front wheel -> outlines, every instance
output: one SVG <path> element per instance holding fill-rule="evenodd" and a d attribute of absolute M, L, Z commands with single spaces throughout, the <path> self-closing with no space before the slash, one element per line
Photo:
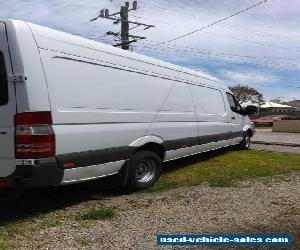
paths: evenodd
<path fill-rule="evenodd" d="M 149 187 L 155 184 L 155 183 L 159 178 L 161 174 L 162 162 L 161 158 L 155 153 L 150 151 L 142 151 L 136 153 L 128 163 L 129 172 L 127 181 L 127 185 L 130 189 L 137 190 L 144 189 Z"/>
<path fill-rule="evenodd" d="M 245 150 L 246 150 L 250 149 L 251 141 L 251 136 L 249 132 L 245 132 L 247 133 L 244 133 L 243 139 L 241 143 L 239 144 L 239 148 Z"/>

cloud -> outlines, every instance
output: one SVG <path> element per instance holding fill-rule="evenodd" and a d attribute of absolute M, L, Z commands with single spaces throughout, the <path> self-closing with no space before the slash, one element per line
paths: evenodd
<path fill-rule="evenodd" d="M 191 65 L 196 68 L 202 68 L 216 77 L 221 77 L 228 81 L 261 85 L 263 85 L 270 89 L 263 89 L 270 96 L 275 90 L 272 84 L 276 84 L 276 94 L 282 90 L 300 98 L 300 94 L 292 89 L 286 89 L 287 81 L 280 81 L 270 78 L 282 78 L 292 80 L 300 78 L 300 31 L 299 27 L 300 19 L 299 11 L 300 7 L 300 0 L 270 0 L 266 3 L 245 13 L 234 17 L 224 22 L 175 42 L 163 44 L 162 42 L 194 30 L 249 6 L 258 1 L 214 0 L 209 1 L 203 0 L 191 0 L 187 1 L 173 0 L 138 0 L 139 10 L 130 12 L 130 20 L 156 25 L 155 28 L 145 30 L 141 27 L 132 30 L 130 33 L 141 36 L 146 36 L 147 40 L 134 44 L 134 51 L 185 66 Z M 120 6 L 125 1 L 117 0 L 12 0 L 1 2 L 0 16 L 6 18 L 19 19 L 35 23 L 111 44 L 115 43 L 112 37 L 105 37 L 106 30 L 119 31 L 120 25 L 113 25 L 111 20 L 101 19 L 92 23 L 88 22 L 101 8 L 109 8 L 111 12 L 119 11 Z"/>
<path fill-rule="evenodd" d="M 243 72 L 235 72 L 227 70 L 221 70 L 220 72 L 223 76 L 224 78 L 234 82 L 236 84 L 248 85 L 263 84 L 278 82 L 280 80 L 274 75 L 269 75 L 265 73 L 257 71 L 253 71 L 251 72 L 247 71 Z"/>

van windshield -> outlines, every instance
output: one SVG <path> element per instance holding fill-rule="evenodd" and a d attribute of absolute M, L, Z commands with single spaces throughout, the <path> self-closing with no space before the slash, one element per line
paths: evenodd
<path fill-rule="evenodd" d="M 6 105 L 8 102 L 8 87 L 7 76 L 6 69 L 5 65 L 4 56 L 2 52 L 0 52 L 0 106 Z"/>

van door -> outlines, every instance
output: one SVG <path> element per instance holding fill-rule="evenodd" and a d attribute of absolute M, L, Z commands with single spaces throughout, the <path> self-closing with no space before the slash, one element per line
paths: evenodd
<path fill-rule="evenodd" d="M 191 87 L 195 102 L 198 121 L 198 143 L 200 151 L 205 151 L 221 147 L 226 146 L 226 142 L 228 135 L 231 131 L 231 128 L 227 121 L 226 103 L 221 90 L 202 86 L 192 85 Z"/>
<path fill-rule="evenodd" d="M 6 30 L 4 22 L 0 22 L 0 177 L 6 177 L 14 172 L 16 167 L 15 161 L 14 146 L 14 116 L 16 112 L 15 92 L 15 88 L 14 83 L 8 81 L 8 76 L 12 74 L 12 69 L 9 51 Z"/>
<path fill-rule="evenodd" d="M 228 93 L 226 93 L 228 101 L 230 108 L 228 112 L 229 113 L 228 115 L 229 123 L 231 127 L 231 132 L 233 132 L 233 137 L 235 137 L 237 141 L 234 142 L 239 142 L 240 139 L 243 135 L 242 130 L 243 132 L 243 125 L 244 117 L 240 114 L 239 113 L 242 109 L 240 105 L 236 99 L 232 94 Z"/>

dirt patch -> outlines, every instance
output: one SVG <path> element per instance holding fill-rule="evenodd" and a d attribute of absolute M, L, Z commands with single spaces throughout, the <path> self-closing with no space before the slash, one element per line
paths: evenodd
<path fill-rule="evenodd" d="M 224 188 L 210 187 L 205 185 L 194 187 L 180 188 L 160 193 L 139 193 L 85 202 L 54 212 L 57 219 L 63 222 L 40 228 L 29 228 L 30 232 L 17 233 L 14 238 L 13 247 L 21 249 L 147 249 L 156 249 L 155 238 L 157 234 L 204 234 L 221 233 L 238 234 L 242 233 L 261 234 L 271 233 L 290 234 L 294 235 L 294 249 L 299 249 L 300 229 L 300 172 L 281 176 L 256 179 L 238 183 L 236 188 Z M 87 222 L 76 221 L 75 216 L 92 208 L 118 206 L 118 216 L 109 220 L 94 220 Z M 48 220 L 53 221 L 54 215 L 50 212 Z M 34 223 L 45 221 L 41 218 Z M 205 248 L 209 249 L 219 249 L 217 248 Z"/>

